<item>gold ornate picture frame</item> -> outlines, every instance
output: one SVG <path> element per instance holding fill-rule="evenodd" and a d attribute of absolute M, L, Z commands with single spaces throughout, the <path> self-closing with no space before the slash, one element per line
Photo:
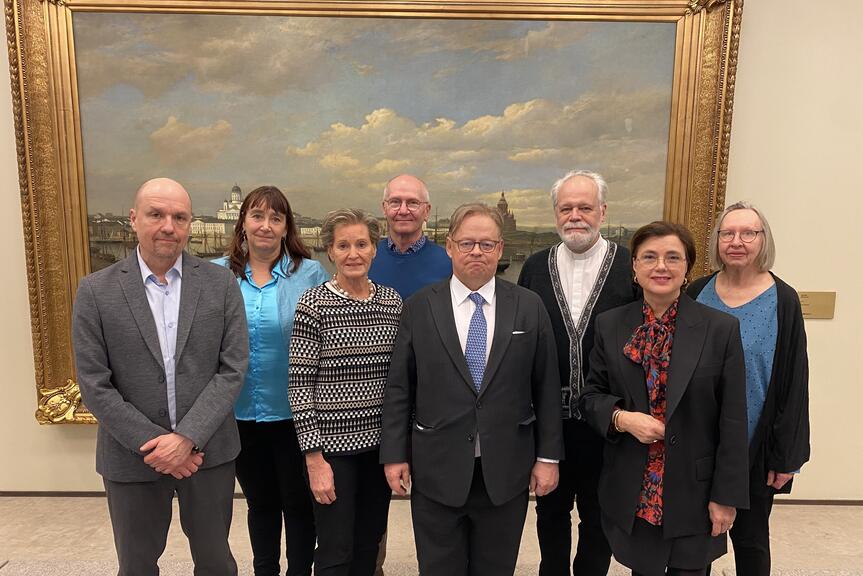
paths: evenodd
<path fill-rule="evenodd" d="M 37 394 L 36 419 L 41 423 L 91 423 L 95 420 L 82 404 L 75 376 L 70 332 L 72 304 L 79 280 L 90 271 L 88 219 L 73 21 L 76 13 L 169 13 L 352 18 L 427 18 L 461 20 L 540 20 L 665 23 L 675 25 L 674 68 L 671 95 L 663 218 L 686 224 L 695 235 L 700 255 L 706 252 L 710 227 L 724 205 L 724 200 L 742 0 L 609 0 L 553 1 L 515 0 L 447 2 L 422 0 L 362 2 L 347 0 L 324 2 L 298 1 L 194 0 L 5 0 L 5 7 L 26 256 Z M 699 275 L 708 270 L 705 259 L 700 257 L 692 274 Z"/>

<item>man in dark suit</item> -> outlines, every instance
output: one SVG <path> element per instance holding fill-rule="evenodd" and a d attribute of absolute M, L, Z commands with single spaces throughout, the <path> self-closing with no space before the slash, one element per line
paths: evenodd
<path fill-rule="evenodd" d="M 405 305 L 388 378 L 384 407 L 381 455 L 389 485 L 403 495 L 413 478 L 411 506 L 420 572 L 424 576 L 510 575 L 514 572 L 526 511 L 529 488 L 542 497 L 556 487 L 562 448 L 557 364 L 551 324 L 541 301 L 534 293 L 494 277 L 503 248 L 501 214 L 482 204 L 466 204 L 454 211 L 447 240 L 447 251 L 453 261 L 453 277 L 417 292 Z"/>
<path fill-rule="evenodd" d="M 238 574 L 228 543 L 234 483 L 234 460 L 239 451 L 239 438 L 232 408 L 242 385 L 248 358 L 248 339 L 242 298 L 234 276 L 226 269 L 184 253 L 191 225 L 191 200 L 181 185 L 163 177 L 146 182 L 139 190 L 129 217 L 140 242 L 132 256 L 81 279 L 74 307 L 73 339 L 78 379 L 86 406 L 99 420 L 95 469 L 103 476 L 121 576 L 158 575 L 157 561 L 163 552 L 172 515 L 172 499 L 176 492 L 184 531 L 188 536 L 196 573 L 223 576 Z"/>
<path fill-rule="evenodd" d="M 561 243 L 533 255 L 525 262 L 517 283 L 536 292 L 542 300 L 550 316 L 556 342 L 560 376 L 565 459 L 560 466 L 560 479 L 558 489 L 546 496 L 537 497 L 537 534 L 541 551 L 540 576 L 605 576 L 610 564 L 611 550 L 603 532 L 597 491 L 602 463 L 603 438 L 596 434 L 581 418 L 577 408 L 578 398 L 589 369 L 588 360 L 594 341 L 594 327 L 596 316 L 604 311 L 635 301 L 636 293 L 631 277 L 631 257 L 627 249 L 601 237 L 600 228 L 605 218 L 607 185 L 601 174 L 584 171 L 571 171 L 558 180 L 551 189 L 551 199 Z M 575 502 L 579 517 L 577 551 L 571 565 L 572 511 Z"/>

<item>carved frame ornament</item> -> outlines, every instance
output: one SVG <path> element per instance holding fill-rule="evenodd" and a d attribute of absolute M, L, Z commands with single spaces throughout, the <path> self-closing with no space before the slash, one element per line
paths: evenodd
<path fill-rule="evenodd" d="M 95 422 L 82 403 L 75 377 L 70 331 L 72 304 L 79 279 L 89 272 L 88 229 L 72 21 L 74 12 L 171 12 L 262 15 L 363 16 L 593 20 L 673 23 L 677 25 L 664 210 L 664 218 L 688 225 L 696 237 L 700 253 L 705 253 L 711 224 L 724 206 L 734 87 L 743 0 L 506 0 L 486 1 L 382 0 L 375 2 L 351 0 L 312 1 L 208 0 L 4 0 L 24 233 L 36 383 L 37 419 L 42 424 Z M 695 265 L 694 276 L 708 271 L 702 257 Z"/>

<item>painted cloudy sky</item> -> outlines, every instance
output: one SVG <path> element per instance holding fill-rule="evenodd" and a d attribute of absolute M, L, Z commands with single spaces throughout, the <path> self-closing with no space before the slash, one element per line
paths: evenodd
<path fill-rule="evenodd" d="M 575 166 L 604 172 L 610 184 L 609 219 L 614 224 L 639 224 L 661 216 L 664 184 L 675 28 L 670 24 L 366 19 L 197 15 L 76 13 L 74 19 L 89 212 L 127 213 L 133 192 L 144 179 L 165 174 L 181 181 L 192 193 L 196 213 L 214 214 L 236 181 L 246 193 L 259 184 L 276 184 L 287 194 L 297 212 L 317 218 L 335 207 L 354 206 L 378 211 L 383 183 L 400 172 L 414 173 L 426 179 L 441 219 L 462 201 L 478 199 L 494 202 L 504 190 L 521 228 L 552 224 L 547 189 L 556 178 Z"/>

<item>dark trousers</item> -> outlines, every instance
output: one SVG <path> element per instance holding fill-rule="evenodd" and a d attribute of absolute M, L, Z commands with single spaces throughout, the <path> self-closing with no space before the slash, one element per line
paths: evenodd
<path fill-rule="evenodd" d="M 236 461 L 236 475 L 245 496 L 248 507 L 248 527 L 253 556 L 254 576 L 278 576 L 280 572 L 280 557 L 283 523 L 285 531 L 287 567 L 286 576 L 307 576 L 311 574 L 316 537 L 311 495 L 304 477 L 304 458 L 300 450 L 293 420 L 270 422 L 237 421 L 241 443 L 241 451 Z"/>
<path fill-rule="evenodd" d="M 737 576 L 769 576 L 771 568 L 769 525 L 769 520 L 776 491 L 772 487 L 766 486 L 766 475 L 750 475 L 750 508 L 746 510 L 738 510 L 736 518 L 730 531 L 730 535 L 734 551 Z"/>
<path fill-rule="evenodd" d="M 577 549 L 571 568 L 575 576 L 605 576 L 608 571 L 612 553 L 601 524 L 601 516 L 598 498 L 598 485 L 602 462 L 603 439 L 590 429 L 586 423 L 573 419 L 566 419 L 563 423 L 565 458 L 559 465 L 560 477 L 558 487 L 551 494 L 536 498 L 537 532 L 541 555 L 539 576 L 570 576 L 570 568 L 572 523 L 571 514 L 575 503 L 579 519 Z"/>
<path fill-rule="evenodd" d="M 383 467 L 379 462 L 379 451 L 375 449 L 357 454 L 338 456 L 324 454 L 333 471 L 336 500 L 328 505 L 314 503 L 314 512 L 318 535 L 318 545 L 315 552 L 314 573 L 318 576 L 373 576 L 381 537 L 386 530 L 391 492 L 384 475 Z"/>
<path fill-rule="evenodd" d="M 425 576 L 510 576 L 514 573 L 526 514 L 528 497 L 527 490 L 504 504 L 496 506 L 491 502 L 484 483 L 480 459 L 477 457 L 471 487 L 465 506 L 450 507 L 425 497 L 418 486 L 413 487 L 411 497 L 411 508 L 420 575 Z"/>
<path fill-rule="evenodd" d="M 158 576 L 159 570 L 157 563 L 165 548 L 172 515 L 172 502 L 175 492 L 178 500 L 181 526 L 189 541 L 195 576 L 237 576 L 237 566 L 229 548 L 228 539 L 233 509 L 234 461 L 213 468 L 201 469 L 190 477 L 178 480 L 169 475 L 162 475 L 159 480 L 152 482 L 116 482 L 103 479 L 119 563 L 118 576 Z"/>

